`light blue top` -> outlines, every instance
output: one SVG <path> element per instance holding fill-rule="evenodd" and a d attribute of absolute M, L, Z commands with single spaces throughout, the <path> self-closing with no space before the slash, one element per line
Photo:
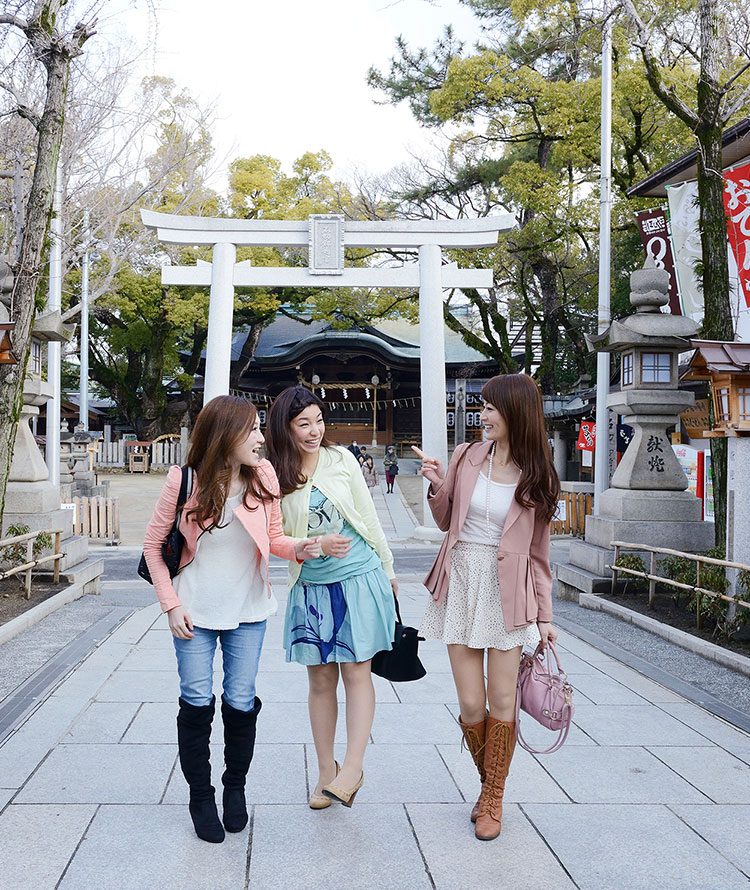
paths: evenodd
<path fill-rule="evenodd" d="M 379 556 L 344 518 L 336 506 L 319 489 L 312 487 L 310 495 L 308 533 L 309 537 L 327 534 L 339 534 L 352 538 L 351 548 L 347 556 L 342 559 L 326 556 L 305 560 L 300 571 L 299 581 L 309 584 L 326 584 L 344 580 L 381 568 L 382 564 Z"/>

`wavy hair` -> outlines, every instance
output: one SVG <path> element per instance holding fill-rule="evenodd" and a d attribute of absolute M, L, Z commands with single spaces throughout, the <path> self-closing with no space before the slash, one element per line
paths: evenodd
<path fill-rule="evenodd" d="M 504 418 L 508 431 L 510 457 L 521 470 L 521 476 L 515 494 L 515 498 L 522 507 L 535 507 L 537 515 L 550 522 L 556 510 L 560 489 L 559 477 L 555 469 L 547 438 L 541 393 L 537 384 L 528 375 L 522 374 L 498 375 L 487 381 L 481 391 L 481 398 L 492 405 Z"/>
<path fill-rule="evenodd" d="M 219 526 L 230 486 L 232 472 L 231 453 L 251 432 L 257 417 L 257 411 L 253 404 L 239 397 L 225 395 L 212 398 L 198 414 L 191 434 L 186 464 L 197 472 L 197 506 L 188 511 L 188 518 L 194 517 L 202 529 Z M 259 504 L 251 505 L 248 501 L 249 496 L 260 502 L 272 501 L 275 496 L 265 485 L 256 467 L 241 465 L 240 478 L 244 484 L 243 502 L 246 508 L 256 510 Z"/>
<path fill-rule="evenodd" d="M 266 435 L 266 450 L 270 461 L 276 471 L 282 496 L 289 494 L 306 483 L 306 478 L 301 470 L 301 456 L 290 427 L 291 421 L 309 406 L 314 405 L 320 409 L 325 420 L 325 403 L 314 393 L 303 385 L 285 388 L 276 398 L 269 412 Z M 332 443 L 324 435 L 321 441 L 321 447 L 330 447 Z"/>

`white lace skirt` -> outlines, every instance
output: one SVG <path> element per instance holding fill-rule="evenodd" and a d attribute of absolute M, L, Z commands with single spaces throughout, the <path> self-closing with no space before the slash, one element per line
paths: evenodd
<path fill-rule="evenodd" d="M 426 638 L 440 639 L 446 644 L 461 644 L 473 648 L 507 650 L 520 646 L 533 650 L 541 638 L 536 623 L 509 631 L 505 627 L 501 604 L 498 571 L 497 546 L 458 541 L 451 553 L 449 589 L 439 605 L 430 596 L 419 633 Z"/>

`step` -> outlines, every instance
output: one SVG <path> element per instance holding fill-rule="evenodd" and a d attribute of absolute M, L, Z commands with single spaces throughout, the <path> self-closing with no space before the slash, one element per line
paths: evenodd
<path fill-rule="evenodd" d="M 556 563 L 555 568 L 556 576 L 560 582 L 576 589 L 581 592 L 590 593 L 596 593 L 608 591 L 611 586 L 611 581 L 579 567 L 568 563 Z"/>

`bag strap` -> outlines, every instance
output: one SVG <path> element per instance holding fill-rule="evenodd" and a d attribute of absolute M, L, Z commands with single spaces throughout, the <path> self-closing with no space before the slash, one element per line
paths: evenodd
<path fill-rule="evenodd" d="M 176 507 L 174 528 L 179 528 L 183 507 L 192 494 L 193 474 L 192 469 L 188 466 L 183 466 L 181 469 L 182 478 Z"/>
<path fill-rule="evenodd" d="M 571 723 L 570 719 L 566 720 L 561 728 L 557 739 L 549 748 L 542 750 L 533 749 L 523 738 L 520 727 L 520 712 L 521 688 L 519 683 L 517 687 L 516 703 L 515 708 L 515 722 L 517 742 L 528 752 L 534 754 L 543 754 L 552 753 L 559 749 L 564 743 L 568 735 Z M 566 704 L 563 709 L 567 709 L 570 707 Z"/>

